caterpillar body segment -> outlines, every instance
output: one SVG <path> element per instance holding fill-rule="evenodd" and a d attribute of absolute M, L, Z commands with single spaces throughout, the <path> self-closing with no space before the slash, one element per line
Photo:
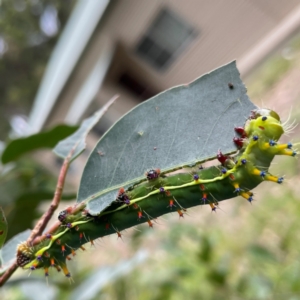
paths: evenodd
<path fill-rule="evenodd" d="M 60 213 L 59 218 L 61 224 L 58 229 L 46 238 L 39 244 L 33 247 L 29 246 L 25 243 L 20 244 L 17 251 L 17 257 L 18 265 L 26 269 L 34 270 L 40 268 L 44 268 L 46 277 L 49 273 L 49 268 L 54 267 L 58 270 L 62 269 L 65 276 L 71 277 L 65 263 L 70 255 L 74 257 L 76 249 L 83 248 L 83 244 L 104 236 L 115 233 L 121 236 L 120 231 L 138 224 L 147 222 L 149 226 L 153 228 L 153 219 L 170 212 L 177 212 L 182 218 L 187 208 L 199 205 L 209 205 L 214 212 L 219 202 L 236 196 L 240 196 L 249 202 L 253 202 L 253 194 L 251 190 L 263 181 L 282 183 L 283 177 L 274 176 L 267 171 L 275 155 L 282 155 L 295 156 L 296 152 L 291 143 L 279 145 L 278 141 L 284 130 L 277 113 L 266 109 L 259 109 L 253 112 L 243 128 L 239 127 L 235 131 L 241 136 L 235 141 L 240 151 L 233 157 L 225 156 L 219 151 L 217 157 L 222 165 L 176 174 L 161 174 L 159 169 L 150 170 L 145 174 L 147 180 L 128 190 L 121 188 L 118 193 L 114 202 L 97 216 L 91 216 L 82 206 L 80 210 L 67 210 Z"/>

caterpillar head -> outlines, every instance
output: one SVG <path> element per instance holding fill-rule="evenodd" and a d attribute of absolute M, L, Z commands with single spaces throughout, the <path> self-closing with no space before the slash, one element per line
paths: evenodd
<path fill-rule="evenodd" d="M 34 259 L 34 253 L 33 248 L 28 246 L 27 243 L 28 242 L 24 242 L 20 244 L 19 244 L 17 248 L 17 263 L 19 267 L 23 267 L 29 263 Z"/>
<path fill-rule="evenodd" d="M 256 135 L 260 135 L 262 134 L 268 139 L 278 140 L 284 132 L 283 126 L 282 126 L 279 115 L 275 111 L 267 109 L 258 109 L 253 111 L 252 110 L 252 115 L 245 125 L 245 129 L 247 136 Z"/>

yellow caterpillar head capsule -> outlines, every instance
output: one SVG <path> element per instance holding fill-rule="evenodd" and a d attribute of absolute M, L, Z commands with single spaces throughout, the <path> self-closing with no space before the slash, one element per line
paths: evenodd
<path fill-rule="evenodd" d="M 260 135 L 261 132 L 267 138 L 274 140 L 278 140 L 284 132 L 283 126 L 282 125 L 278 114 L 272 110 L 266 109 L 258 109 L 253 111 L 251 117 L 245 125 L 245 129 L 247 136 L 254 135 Z"/>

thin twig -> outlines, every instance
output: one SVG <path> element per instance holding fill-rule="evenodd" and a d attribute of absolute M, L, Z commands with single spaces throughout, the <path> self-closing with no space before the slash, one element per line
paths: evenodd
<path fill-rule="evenodd" d="M 58 206 L 60 202 L 61 197 L 65 181 L 66 176 L 70 162 L 70 160 L 73 154 L 75 149 L 73 148 L 65 159 L 59 174 L 58 180 L 56 188 L 52 202 L 50 206 L 46 212 L 43 215 L 35 226 L 31 233 L 30 237 L 28 238 L 27 243 L 28 245 L 32 245 L 33 241 L 36 237 L 41 236 L 49 221 L 53 215 Z"/>

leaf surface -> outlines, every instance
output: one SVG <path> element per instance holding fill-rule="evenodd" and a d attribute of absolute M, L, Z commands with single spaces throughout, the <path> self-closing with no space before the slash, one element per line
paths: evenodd
<path fill-rule="evenodd" d="M 150 169 L 159 168 L 163 171 L 170 170 L 185 165 L 201 162 L 215 157 L 219 148 L 224 153 L 234 152 L 236 148 L 232 140 L 234 133 L 234 126 L 243 126 L 247 117 L 255 107 L 246 94 L 246 89 L 240 78 L 235 62 L 230 63 L 203 76 L 188 85 L 178 86 L 161 93 L 131 110 L 110 128 L 100 140 L 92 152 L 87 162 L 82 176 L 78 194 L 77 202 L 87 201 L 87 208 L 91 214 L 98 214 L 111 204 L 115 198 L 120 187 L 127 187 L 145 178 L 145 172 Z"/>
<path fill-rule="evenodd" d="M 86 146 L 86 142 L 85 141 L 86 137 L 90 131 L 100 119 L 108 109 L 115 101 L 119 96 L 115 96 L 109 101 L 99 110 L 95 114 L 88 118 L 84 120 L 78 130 L 73 134 L 64 140 L 60 141 L 53 150 L 54 153 L 64 159 L 69 155 L 69 153 L 73 152 L 70 161 L 74 160 L 78 156 L 83 152 Z"/>

